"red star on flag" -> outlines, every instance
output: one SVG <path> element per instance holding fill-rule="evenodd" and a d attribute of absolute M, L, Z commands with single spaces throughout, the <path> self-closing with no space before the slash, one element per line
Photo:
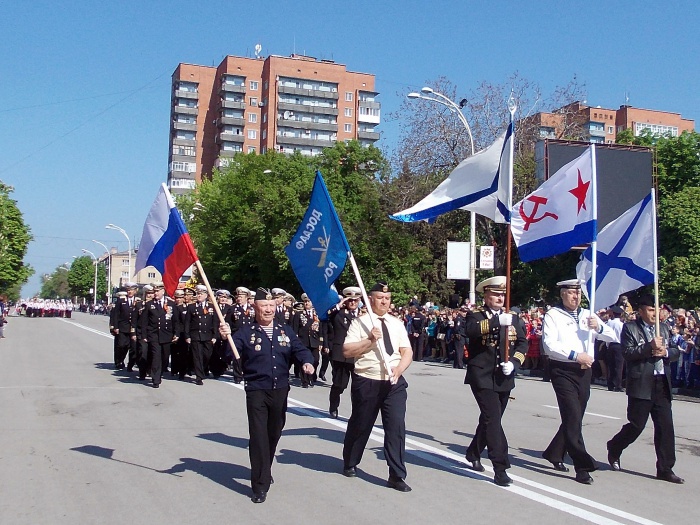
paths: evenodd
<path fill-rule="evenodd" d="M 578 182 L 577 187 L 568 191 L 576 198 L 578 202 L 578 207 L 577 214 L 580 213 L 581 209 L 587 209 L 585 203 L 588 190 L 590 185 L 590 181 L 583 183 L 580 170 L 576 170 L 578 171 Z"/>

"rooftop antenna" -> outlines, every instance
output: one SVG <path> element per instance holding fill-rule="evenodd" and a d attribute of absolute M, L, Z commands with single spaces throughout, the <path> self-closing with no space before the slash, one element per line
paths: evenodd
<path fill-rule="evenodd" d="M 256 59 L 260 58 L 260 55 L 262 48 L 261 44 L 257 43 L 254 48 L 255 52 L 255 55 Z"/>

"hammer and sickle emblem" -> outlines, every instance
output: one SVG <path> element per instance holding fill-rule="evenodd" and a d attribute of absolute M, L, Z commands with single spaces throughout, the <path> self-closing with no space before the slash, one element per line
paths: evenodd
<path fill-rule="evenodd" d="M 550 217 L 557 221 L 559 217 L 555 214 L 550 212 L 544 212 L 541 216 L 537 217 L 537 211 L 540 205 L 545 205 L 548 201 L 547 197 L 543 197 L 534 195 L 527 198 L 520 204 L 519 213 L 522 219 L 525 223 L 523 230 L 528 231 L 530 224 L 538 222 L 547 217 Z M 524 202 L 525 200 L 533 202 L 533 206 L 530 215 L 526 215 L 524 211 Z"/>

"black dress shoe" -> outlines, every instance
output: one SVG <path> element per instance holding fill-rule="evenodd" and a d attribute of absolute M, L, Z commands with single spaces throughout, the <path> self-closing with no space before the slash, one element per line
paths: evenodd
<path fill-rule="evenodd" d="M 481 463 L 480 459 L 476 459 L 478 460 L 470 461 L 472 460 L 467 460 L 469 464 L 468 463 L 468 467 L 472 470 L 479 472 L 483 472 L 486 470 L 485 469 Z"/>
<path fill-rule="evenodd" d="M 660 480 L 666 481 L 671 483 L 680 484 L 684 484 L 684 479 L 676 475 L 671 471 L 666 472 L 657 472 L 656 478 Z"/>
<path fill-rule="evenodd" d="M 157 388 L 155 389 L 159 388 L 160 385 L 158 384 L 153 384 L 153 388 Z"/>
<path fill-rule="evenodd" d="M 261 492 L 256 492 L 250 500 L 254 503 L 262 503 L 266 501 L 266 497 L 267 493 L 263 491 Z"/>
<path fill-rule="evenodd" d="M 508 486 L 512 484 L 513 480 L 509 477 L 505 471 L 496 471 L 494 478 L 494 483 L 500 486 Z"/>
<path fill-rule="evenodd" d="M 613 471 L 621 471 L 621 469 L 620 458 L 613 455 L 609 452 L 608 455 L 608 462 L 610 466 Z"/>
<path fill-rule="evenodd" d="M 409 492 L 412 490 L 411 487 L 406 484 L 404 480 L 399 478 L 390 477 L 387 481 L 387 487 L 389 487 L 400 492 Z"/>
<path fill-rule="evenodd" d="M 332 419 L 338 419 L 338 411 L 336 410 L 331 410 L 330 409 L 329 414 Z"/>
<path fill-rule="evenodd" d="M 589 485 L 593 483 L 593 479 L 587 471 L 580 471 L 576 473 L 575 480 L 580 483 Z"/>
<path fill-rule="evenodd" d="M 322 381 L 326 382 L 326 379 L 325 374 L 321 374 L 319 377 Z"/>
<path fill-rule="evenodd" d="M 344 468 L 343 473 L 344 477 L 355 477 L 357 476 L 357 472 L 355 467 L 347 467 L 349 468 Z"/>
<path fill-rule="evenodd" d="M 309 388 L 309 385 L 307 384 L 302 384 L 302 388 Z"/>
<path fill-rule="evenodd" d="M 199 386 L 203 385 L 203 383 L 202 379 L 196 379 L 195 384 L 197 385 L 201 385 Z"/>
<path fill-rule="evenodd" d="M 570 469 L 562 462 L 552 462 L 552 465 L 555 470 L 562 472 L 569 472 Z"/>

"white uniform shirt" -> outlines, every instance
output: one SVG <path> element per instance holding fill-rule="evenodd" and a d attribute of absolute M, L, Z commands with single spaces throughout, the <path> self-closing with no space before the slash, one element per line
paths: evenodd
<path fill-rule="evenodd" d="M 615 343 L 621 343 L 621 333 L 624 325 L 619 318 L 613 318 L 608 321 L 607 324 L 615 333 L 616 339 Z"/>
<path fill-rule="evenodd" d="M 355 360 L 354 372 L 364 378 L 379 380 L 388 380 L 389 376 L 385 368 L 379 351 L 376 344 L 372 344 L 369 349 Z M 402 321 L 387 313 L 383 318 L 386 324 L 394 351 L 388 358 L 389 366 L 395 368 L 402 358 L 398 348 L 412 348 L 407 333 Z M 344 344 L 355 343 L 369 338 L 372 327 L 368 313 L 353 320 L 349 327 Z M 382 325 L 377 316 L 376 319 L 377 326 L 381 329 Z"/>
<path fill-rule="evenodd" d="M 587 325 L 587 321 L 591 314 L 589 310 L 585 309 L 579 310 L 579 319 L 578 324 L 569 313 L 559 307 L 554 307 L 547 311 L 544 317 L 542 341 L 543 347 L 550 359 L 557 361 L 575 361 L 577 353 L 586 353 L 594 358 L 594 345 L 587 345 L 588 335 L 591 331 Z M 609 342 L 616 342 L 615 332 L 594 315 L 602 332 L 593 331 L 593 339 Z"/>

